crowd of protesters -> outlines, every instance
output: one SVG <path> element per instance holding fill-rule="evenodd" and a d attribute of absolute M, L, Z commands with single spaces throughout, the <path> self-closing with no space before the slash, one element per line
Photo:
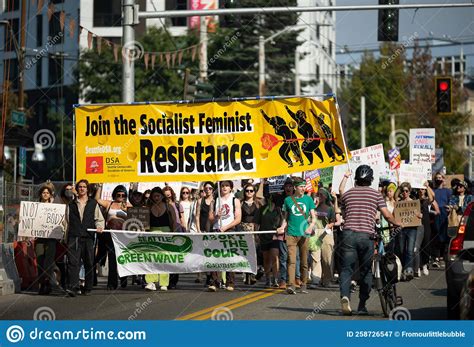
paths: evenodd
<path fill-rule="evenodd" d="M 255 234 L 258 268 L 257 274 L 243 274 L 214 272 L 195 275 L 195 283 L 204 282 L 210 293 L 223 289 L 229 291 L 243 285 L 259 285 L 260 280 L 265 287 L 283 289 L 289 294 L 308 293 L 307 289 L 337 288 L 346 262 L 342 241 L 346 225 L 348 196 L 357 194 L 357 190 L 345 190 L 344 183 L 352 174 L 347 172 L 338 190 L 320 185 L 316 192 L 306 192 L 306 180 L 298 177 L 287 178 L 280 192 L 270 193 L 269 180 L 263 179 L 255 185 L 252 180 L 242 181 L 242 189 L 235 191 L 233 181 L 203 182 L 198 190 L 184 186 L 176 193 L 171 186 L 154 187 L 151 191 L 138 192 L 136 184 L 115 186 L 111 200 L 101 200 L 102 184 L 90 184 L 85 180 L 63 186 L 57 197 L 51 184 L 40 187 L 38 201 L 67 204 L 67 226 L 64 240 L 36 239 L 36 248 L 38 270 L 39 294 L 65 293 L 71 296 L 90 294 L 97 281 L 98 269 L 108 263 L 107 290 L 113 290 L 130 285 L 136 285 L 150 291 L 176 289 L 179 282 L 179 276 L 175 274 L 138 275 L 119 279 L 112 237 L 104 229 L 122 229 L 127 218 L 127 209 L 131 207 L 144 207 L 150 210 L 150 232 L 184 232 L 275 231 L 274 234 Z M 429 275 L 429 269 L 442 267 L 448 241 L 448 216 L 452 210 L 461 215 L 469 202 L 473 200 L 468 182 L 453 179 L 450 187 L 445 187 L 443 173 L 436 173 L 433 181 L 426 182 L 424 189 L 413 189 L 408 182 L 380 182 L 376 198 L 381 207 L 386 208 L 390 217 L 398 201 L 420 200 L 420 210 L 415 215 L 422 220 L 420 227 L 404 227 L 395 236 L 384 230 L 383 239 L 387 249 L 397 254 L 403 265 L 402 282 Z M 379 212 L 374 219 L 383 230 L 394 221 Z M 61 244 L 67 248 L 67 267 L 58 265 L 58 255 Z M 350 279 L 352 291 L 363 282 L 352 274 Z"/>

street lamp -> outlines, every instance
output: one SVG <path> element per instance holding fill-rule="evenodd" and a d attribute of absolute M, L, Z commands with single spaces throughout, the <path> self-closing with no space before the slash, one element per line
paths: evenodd
<path fill-rule="evenodd" d="M 285 32 L 293 29 L 293 27 L 287 27 L 282 30 L 276 33 L 265 39 L 261 34 L 259 37 L 259 96 L 264 96 L 265 92 L 265 43 L 272 40 L 281 34 Z"/>

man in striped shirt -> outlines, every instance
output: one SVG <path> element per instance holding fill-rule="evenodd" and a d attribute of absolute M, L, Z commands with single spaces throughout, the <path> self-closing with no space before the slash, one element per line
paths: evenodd
<path fill-rule="evenodd" d="M 350 289 L 351 281 L 355 266 L 358 259 L 360 276 L 360 288 L 359 303 L 357 313 L 360 315 L 368 314 L 365 304 L 369 297 L 372 286 L 372 274 L 371 269 L 374 252 L 374 240 L 370 238 L 375 232 L 375 224 L 377 209 L 381 212 L 385 219 L 395 226 L 402 226 L 394 218 L 387 208 L 385 202 L 381 193 L 370 187 L 373 180 L 373 170 L 367 165 L 362 165 L 357 168 L 355 175 L 355 187 L 342 194 L 343 188 L 350 173 L 346 173 L 340 188 L 341 196 L 341 206 L 345 223 L 342 232 L 341 239 L 342 265 L 341 263 L 340 286 L 342 311 L 344 315 L 352 315 L 350 303 Z"/>

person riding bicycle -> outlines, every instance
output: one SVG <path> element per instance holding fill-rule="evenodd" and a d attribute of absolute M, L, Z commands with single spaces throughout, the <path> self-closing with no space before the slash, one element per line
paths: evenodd
<path fill-rule="evenodd" d="M 345 222 L 341 235 L 341 249 L 342 253 L 340 281 L 340 291 L 342 311 L 343 315 L 352 315 L 352 310 L 350 305 L 351 281 L 357 259 L 359 264 L 360 280 L 360 287 L 359 302 L 357 314 L 368 314 L 366 306 L 366 302 L 369 297 L 372 286 L 372 272 L 371 268 L 374 251 L 374 244 L 373 237 L 375 232 L 376 214 L 378 209 L 386 220 L 398 228 L 402 224 L 397 222 L 388 209 L 381 193 L 370 187 L 373 180 L 373 171 L 371 167 L 367 165 L 361 165 L 356 169 L 355 176 L 355 187 L 350 189 L 344 193 L 344 185 L 352 173 L 348 172 L 345 174 L 340 186 L 341 200 L 341 205 Z"/>

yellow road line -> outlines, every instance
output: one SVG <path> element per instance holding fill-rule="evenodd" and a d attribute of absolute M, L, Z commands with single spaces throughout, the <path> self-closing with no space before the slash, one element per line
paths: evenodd
<path fill-rule="evenodd" d="M 274 292 L 266 293 L 256 297 L 250 298 L 232 305 L 224 305 L 224 304 L 219 307 L 223 308 L 224 307 L 230 310 L 233 309 L 243 306 L 247 305 L 254 302 L 265 298 L 274 295 L 278 293 L 277 291 Z M 216 312 L 213 312 L 194 318 L 194 320 L 205 320 L 211 318 L 215 314 L 219 314 L 218 308 Z"/>
<path fill-rule="evenodd" d="M 191 314 L 186 315 L 178 318 L 175 320 L 189 320 L 199 316 L 211 313 L 216 309 L 222 307 L 229 307 L 230 305 L 234 305 L 244 301 L 248 301 L 250 299 L 258 297 L 255 301 L 260 299 L 260 296 L 264 295 L 269 296 L 275 294 L 280 291 L 272 289 L 266 289 L 264 290 L 249 294 L 229 301 L 210 307 L 200 310 Z"/>

